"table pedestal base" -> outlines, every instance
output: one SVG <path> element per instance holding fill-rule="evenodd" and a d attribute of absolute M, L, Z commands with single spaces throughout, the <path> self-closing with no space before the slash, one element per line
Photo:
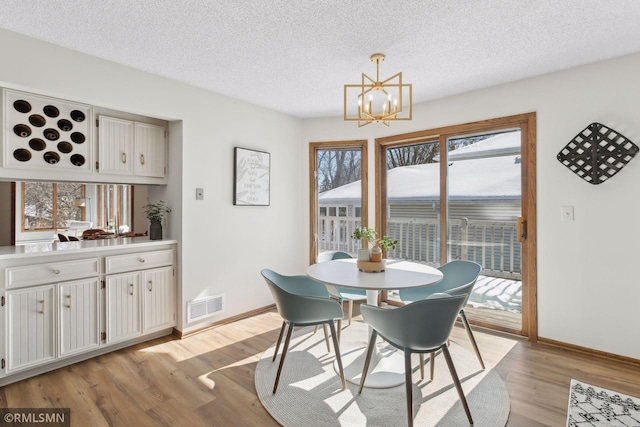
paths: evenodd
<path fill-rule="evenodd" d="M 378 343 L 376 348 L 373 353 L 364 386 L 371 388 L 389 388 L 404 384 L 405 380 L 404 365 L 404 354 L 391 347 L 387 346 L 383 343 Z M 349 383 L 359 385 L 361 380 L 366 354 L 366 347 L 362 347 L 353 350 L 341 356 L 344 368 L 345 378 Z M 339 375 L 339 371 L 336 360 L 334 363 L 335 372 Z"/>

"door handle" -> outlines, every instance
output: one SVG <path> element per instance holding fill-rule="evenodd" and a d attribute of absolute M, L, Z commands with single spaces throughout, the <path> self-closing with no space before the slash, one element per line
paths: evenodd
<path fill-rule="evenodd" d="M 518 240 L 521 244 L 522 243 L 527 239 L 527 220 L 522 217 L 518 217 L 517 222 L 517 226 Z"/>
<path fill-rule="evenodd" d="M 140 154 L 140 162 L 143 166 L 145 163 L 145 159 L 144 154 Z"/>
<path fill-rule="evenodd" d="M 149 292 L 152 292 L 152 286 L 153 282 L 150 280 L 148 283 L 149 286 L 148 287 Z"/>
<path fill-rule="evenodd" d="M 45 300 L 41 300 L 43 301 L 40 301 L 41 305 L 41 309 L 40 313 L 43 314 L 45 314 Z"/>
<path fill-rule="evenodd" d="M 132 282 L 130 285 L 129 283 L 130 291 L 130 295 L 134 295 L 134 286 Z"/>
<path fill-rule="evenodd" d="M 123 164 L 126 163 L 126 154 L 124 151 L 121 155 L 121 160 Z"/>
<path fill-rule="evenodd" d="M 72 296 L 70 295 L 66 296 L 68 297 L 68 303 L 67 307 L 70 308 L 72 307 Z"/>

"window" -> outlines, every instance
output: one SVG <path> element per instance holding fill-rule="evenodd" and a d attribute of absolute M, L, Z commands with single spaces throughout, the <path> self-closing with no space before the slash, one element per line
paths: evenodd
<path fill-rule="evenodd" d="M 310 188 L 311 203 L 310 234 L 311 238 L 310 261 L 314 264 L 318 253 L 335 250 L 356 254 L 360 243 L 351 238 L 354 228 L 366 223 L 367 153 L 367 140 L 359 141 L 343 141 L 310 143 Z M 335 198 L 341 199 L 338 203 Z"/>
<path fill-rule="evenodd" d="M 113 231 L 121 225 L 132 225 L 132 203 L 133 187 L 129 185 L 113 185 L 102 184 L 96 186 L 96 196 L 97 202 L 96 207 L 97 211 L 96 220 L 96 225 L 109 231 Z"/>
<path fill-rule="evenodd" d="M 84 220 L 84 209 L 75 205 L 75 200 L 84 197 L 86 187 L 82 184 L 72 183 L 28 182 L 23 182 L 22 187 L 22 231 L 34 231 L 53 230 L 67 227 L 68 221 L 75 220 Z"/>

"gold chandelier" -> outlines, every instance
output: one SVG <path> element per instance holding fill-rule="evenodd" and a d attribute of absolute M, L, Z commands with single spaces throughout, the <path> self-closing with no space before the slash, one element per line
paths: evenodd
<path fill-rule="evenodd" d="M 362 72 L 362 84 L 350 84 L 344 85 L 344 121 L 357 121 L 359 127 L 372 123 L 381 123 L 388 127 L 390 121 L 407 120 L 412 120 L 412 84 L 403 84 L 401 71 L 384 81 L 380 81 L 379 72 L 379 64 L 385 60 L 385 55 L 381 53 L 375 53 L 369 59 L 376 64 L 376 77 L 375 81 Z"/>

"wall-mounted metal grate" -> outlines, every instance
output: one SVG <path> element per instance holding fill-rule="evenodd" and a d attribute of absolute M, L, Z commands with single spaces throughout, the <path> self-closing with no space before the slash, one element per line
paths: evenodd
<path fill-rule="evenodd" d="M 627 165 L 639 150 L 638 146 L 616 131 L 604 125 L 594 122 L 588 126 L 576 136 L 558 153 L 557 158 L 561 163 L 585 181 L 595 185 L 599 184 L 611 178 Z"/>

